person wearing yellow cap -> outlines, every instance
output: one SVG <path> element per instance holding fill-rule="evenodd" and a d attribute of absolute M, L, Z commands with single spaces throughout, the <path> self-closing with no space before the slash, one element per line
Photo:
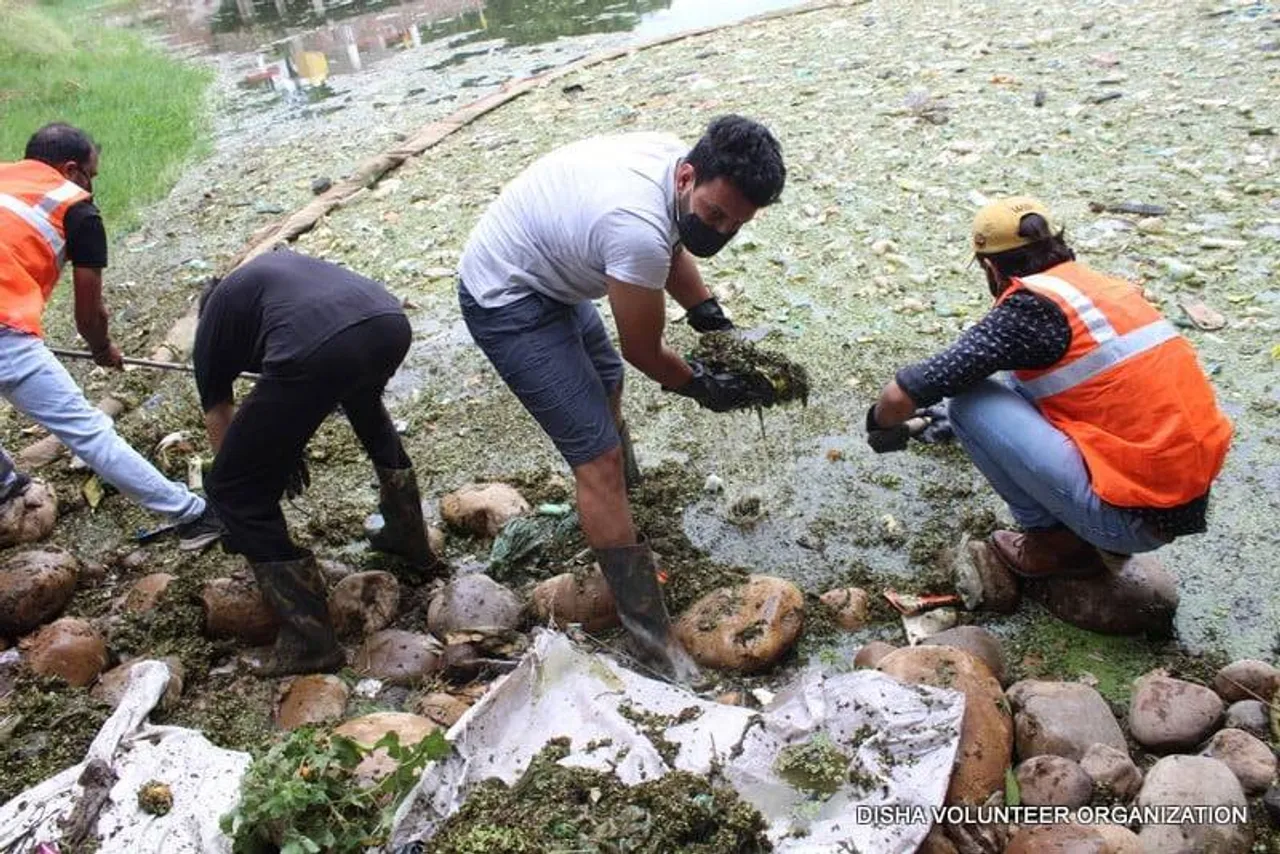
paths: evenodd
<path fill-rule="evenodd" d="M 1103 553 L 1126 555 L 1152 551 L 1180 536 L 1204 531 L 1211 484 L 1219 473 L 1231 442 L 1232 426 L 1220 410 L 1191 344 L 1128 282 L 1103 275 L 1078 262 L 1046 207 L 1034 198 L 1016 197 L 994 201 L 976 213 L 971 243 L 996 305 L 944 352 L 898 371 L 867 415 L 868 440 L 876 451 L 901 450 L 913 434 L 927 441 L 954 436 L 1007 504 L 1022 532 L 995 531 L 989 544 L 1007 568 L 1025 577 L 1088 576 L 1104 571 Z M 991 377 L 1005 370 L 1013 375 L 1006 383 Z M 921 434 L 919 427 L 921 414 L 930 426 Z"/>

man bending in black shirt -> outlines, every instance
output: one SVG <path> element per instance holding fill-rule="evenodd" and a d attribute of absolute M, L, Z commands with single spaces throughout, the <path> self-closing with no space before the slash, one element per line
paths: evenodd
<path fill-rule="evenodd" d="M 210 441 L 217 455 L 206 485 L 210 499 L 224 520 L 226 549 L 247 556 L 265 600 L 282 618 L 273 656 L 258 671 L 267 676 L 338 669 L 344 661 L 328 617 L 324 584 L 313 555 L 291 542 L 280 507 L 282 494 L 295 495 L 309 483 L 304 454 L 308 441 L 331 411 L 340 406 L 378 471 L 385 528 L 371 540 L 374 548 L 401 556 L 427 574 L 441 573 L 443 566 L 428 545 L 416 477 L 382 400 L 383 389 L 406 356 L 412 331 L 398 301 L 379 284 L 333 264 L 282 249 L 251 260 L 203 293 L 193 358 Z M 237 412 L 232 382 L 244 370 L 263 374 Z"/>

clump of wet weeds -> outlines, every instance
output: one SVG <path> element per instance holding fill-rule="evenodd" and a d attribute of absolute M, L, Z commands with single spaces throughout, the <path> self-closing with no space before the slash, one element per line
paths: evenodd
<path fill-rule="evenodd" d="M 435 854 L 540 854 L 557 851 L 602 854 L 623 851 L 639 854 L 710 854 L 729 851 L 750 854 L 773 850 L 765 835 L 766 823 L 758 811 L 743 801 L 731 788 L 685 772 L 673 772 L 629 788 L 610 773 L 582 768 L 567 768 L 558 763 L 570 754 L 568 738 L 552 740 L 532 761 L 520 779 L 510 786 L 496 779 L 486 780 L 473 790 L 463 807 L 444 824 L 429 844 Z"/>
<path fill-rule="evenodd" d="M 712 332 L 701 336 L 690 356 L 700 361 L 712 372 L 727 372 L 752 379 L 771 392 L 769 403 L 752 403 L 752 407 L 798 402 L 807 405 L 810 391 L 810 379 L 806 368 L 778 352 L 761 348 L 731 332 Z"/>
<path fill-rule="evenodd" d="M 836 792 L 849 778 L 850 758 L 838 748 L 824 732 L 802 743 L 787 746 L 780 751 L 774 763 L 774 772 L 793 787 L 814 796 L 828 797 Z"/>
<path fill-rule="evenodd" d="M 82 760 L 87 749 L 111 711 L 109 706 L 91 697 L 86 689 L 69 687 L 61 679 L 50 679 L 24 674 L 19 676 L 11 693 L 0 701 L 0 766 L 7 770 L 0 778 L 0 804 L 65 768 Z"/>

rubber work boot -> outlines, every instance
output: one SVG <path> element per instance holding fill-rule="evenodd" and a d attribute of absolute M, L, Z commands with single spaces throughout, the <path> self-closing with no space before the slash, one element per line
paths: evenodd
<path fill-rule="evenodd" d="M 1035 529 L 1021 533 L 999 530 L 992 533 L 991 542 L 993 550 L 1014 573 L 1029 578 L 1057 577 L 1084 578 L 1100 574 L 1106 569 L 1096 548 L 1064 526 L 1045 529 Z"/>
<path fill-rule="evenodd" d="M 681 684 L 692 684 L 701 676 L 695 663 L 671 632 L 670 620 L 664 601 L 652 553 L 645 541 L 633 545 L 596 549 L 594 555 L 613 593 L 619 617 L 643 660 L 664 670 Z"/>
<path fill-rule="evenodd" d="M 642 477 L 637 462 L 627 423 L 624 421 L 618 423 L 617 427 L 621 442 L 621 448 L 623 459 L 625 488 L 630 493 L 642 484 Z"/>
<path fill-rule="evenodd" d="M 370 536 L 370 544 L 376 550 L 401 557 L 417 569 L 431 576 L 446 574 L 446 567 L 430 548 L 421 506 L 421 498 L 414 468 L 394 469 L 375 467 L 380 484 L 379 510 L 384 520 L 383 528 Z"/>
<path fill-rule="evenodd" d="M 287 561 L 251 563 L 251 567 L 265 601 L 280 617 L 280 626 L 272 652 L 254 671 L 260 678 L 334 671 L 345 665 L 345 656 L 336 639 L 329 615 L 324 582 L 313 555 L 308 553 L 301 557 Z"/>

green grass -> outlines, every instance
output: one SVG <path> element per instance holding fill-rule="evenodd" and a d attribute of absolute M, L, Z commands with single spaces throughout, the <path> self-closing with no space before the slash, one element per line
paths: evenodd
<path fill-rule="evenodd" d="M 118 234 L 134 225 L 139 207 L 165 196 L 185 163 L 200 144 L 205 127 L 204 95 L 212 76 L 209 71 L 174 59 L 135 31 L 105 26 L 100 15 L 101 6 L 79 0 L 61 0 L 36 4 L 16 0 L 0 1 L 0 161 L 20 160 L 28 136 L 49 121 L 65 121 L 85 129 L 103 148 L 94 192 L 110 233 Z"/>

